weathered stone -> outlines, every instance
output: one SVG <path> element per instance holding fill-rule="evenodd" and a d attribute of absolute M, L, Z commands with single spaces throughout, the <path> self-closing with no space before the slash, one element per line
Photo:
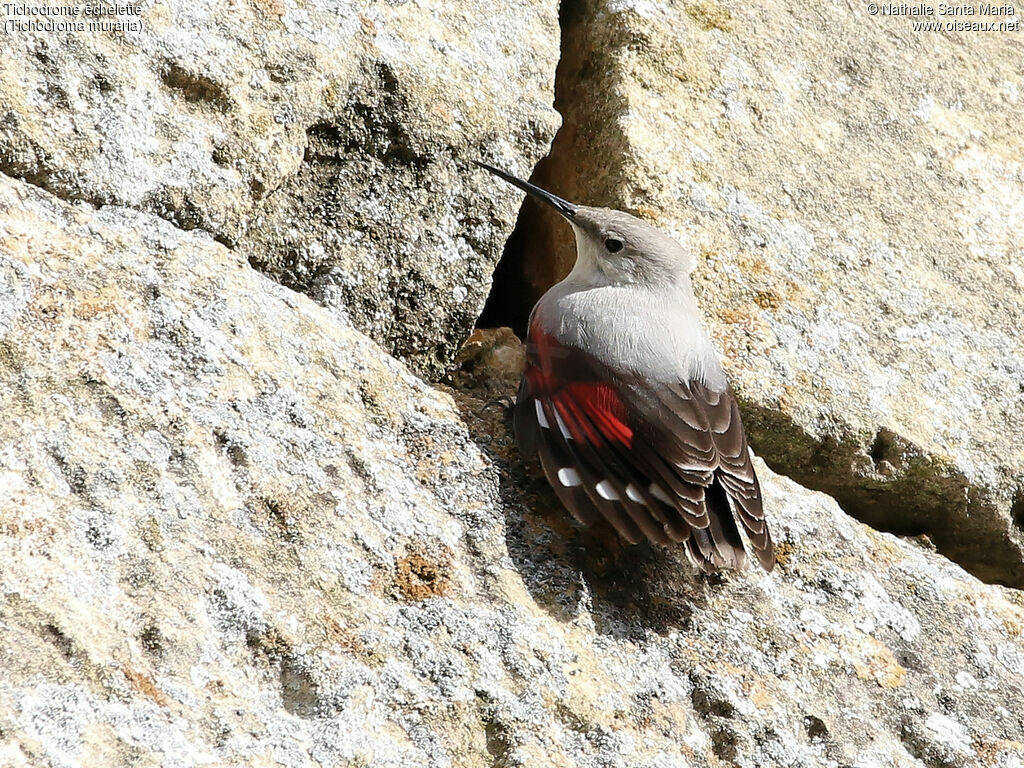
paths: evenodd
<path fill-rule="evenodd" d="M 279 2 L 230 3 L 162 0 L 144 5 L 140 31 L 121 34 L 32 32 L 4 34 L 0 59 L 0 172 L 29 180 L 63 198 L 121 205 L 155 213 L 187 229 L 200 228 L 241 250 L 250 261 L 287 285 L 310 293 L 421 370 L 435 375 L 448 365 L 479 314 L 504 237 L 512 223 L 512 190 L 482 196 L 466 184 L 468 160 L 483 156 L 521 168 L 530 167 L 547 149 L 559 120 L 551 105 L 552 78 L 559 50 L 555 8 L 538 0 L 475 3 Z"/>
<path fill-rule="evenodd" d="M 575 201 L 628 209 L 667 229 L 700 255 L 695 285 L 741 399 L 753 446 L 773 467 L 838 498 L 847 510 L 876 526 L 903 533 L 929 532 L 941 550 L 985 579 L 1024 586 L 1024 342 L 1024 240 L 1024 144 L 1019 33 L 914 33 L 911 17 L 869 16 L 865 5 L 786 9 L 774 3 L 601 1 L 563 3 L 563 46 L 555 103 L 565 118 L 550 157 L 538 167 L 533 180 Z M 502 262 L 486 321 L 521 327 L 533 301 L 572 264 L 569 229 L 530 204 Z"/>
<path fill-rule="evenodd" d="M 846 516 L 833 501 L 774 474 L 757 462 L 781 556 L 777 570 L 706 580 L 671 552 L 621 547 L 601 534 L 577 532 L 543 482 L 523 474 L 500 410 L 470 394 L 430 388 L 336 315 L 252 270 L 244 259 L 200 231 L 185 232 L 156 217 L 124 208 L 69 205 L 30 185 L 0 177 L 0 760 L 3 766 L 630 766 L 1019 766 L 1024 758 L 1021 679 L 1024 672 L 1024 603 L 1018 591 L 980 583 L 922 543 L 878 533 Z M 515 346 L 482 336 L 474 348 L 473 381 L 495 370 L 494 390 L 513 391 Z"/>

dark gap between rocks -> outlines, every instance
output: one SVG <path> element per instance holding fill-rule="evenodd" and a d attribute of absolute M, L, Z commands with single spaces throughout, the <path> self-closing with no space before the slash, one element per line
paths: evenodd
<path fill-rule="evenodd" d="M 1011 508 L 1011 518 L 1016 526 L 1020 531 L 1024 532 L 1024 490 L 1021 490 L 1020 495 L 1016 498 L 1012 507 Z"/>
<path fill-rule="evenodd" d="M 842 440 L 815 437 L 779 410 L 747 399 L 737 392 L 752 448 L 774 471 L 786 475 L 805 486 L 832 496 L 847 513 L 877 530 L 908 537 L 926 536 L 939 552 L 984 582 L 1024 589 L 1024 566 L 1006 530 L 1006 519 L 989 499 L 943 458 L 929 455 L 888 429 L 880 429 L 869 443 L 855 433 Z M 572 0 L 560 4 L 562 54 L 556 72 L 554 105 L 564 119 L 548 155 L 537 164 L 529 181 L 576 203 L 616 206 L 614 186 L 616 158 L 580 156 L 593 133 L 595 113 L 615 115 L 608 105 L 595 107 L 588 95 L 594 88 L 590 49 L 601 42 L 587 23 L 585 2 Z M 552 211 L 526 197 L 493 276 L 492 288 L 476 326 L 480 328 L 510 327 L 522 339 L 525 335 L 530 310 L 546 290 L 567 274 L 575 259 L 574 241 L 568 226 Z M 1013 505 L 1011 513 L 1016 527 L 1024 532 L 1024 494 Z M 579 168 L 588 167 L 585 179 Z"/>
<path fill-rule="evenodd" d="M 1006 521 L 996 505 L 945 459 L 933 456 L 889 430 L 881 429 L 867 446 L 853 433 L 843 440 L 814 437 L 782 412 L 739 396 L 740 404 L 752 448 L 774 471 L 787 475 L 803 486 L 831 495 L 848 514 L 877 530 L 907 537 L 925 536 L 938 552 L 986 583 L 1018 588 L 1024 587 L 1024 567 L 1006 529 Z"/>
<path fill-rule="evenodd" d="M 568 273 L 575 260 L 575 248 L 571 228 L 556 213 L 532 198 L 525 197 L 517 221 L 494 272 L 491 290 L 477 324 L 478 328 L 511 327 L 519 338 L 524 338 L 530 311 L 544 292 Z M 586 26 L 582 23 L 585 7 L 581 0 L 565 0 L 560 4 L 561 54 L 556 70 L 554 106 L 564 119 L 553 141 L 549 154 L 538 163 L 529 179 L 533 183 L 571 201 L 593 203 L 593 199 L 581 200 L 576 170 L 572 162 L 581 115 L 576 107 L 578 98 L 577 89 L 586 56 Z"/>
<path fill-rule="evenodd" d="M 84 202 L 97 209 L 112 202 L 103 197 L 87 194 L 61 179 L 61 171 L 44 166 L 42 162 L 30 163 L 13 156 L 12 150 L 0 146 L 0 174 L 35 187 L 65 202 Z M 34 146 L 33 148 L 37 155 L 45 155 L 41 148 Z"/>

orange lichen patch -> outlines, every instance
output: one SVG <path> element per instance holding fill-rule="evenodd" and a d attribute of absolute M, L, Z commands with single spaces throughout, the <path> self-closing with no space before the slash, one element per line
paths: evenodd
<path fill-rule="evenodd" d="M 701 244 L 699 248 L 699 261 L 706 261 L 715 259 L 719 256 L 719 252 L 706 244 Z"/>
<path fill-rule="evenodd" d="M 157 687 L 153 680 L 146 675 L 136 670 L 128 664 L 124 663 L 121 668 L 126 679 L 131 688 L 152 700 L 160 706 L 164 707 L 168 706 L 169 702 L 167 698 Z"/>
<path fill-rule="evenodd" d="M 283 0 L 255 0 L 255 6 L 268 17 L 280 18 L 284 15 L 285 11 Z"/>
<path fill-rule="evenodd" d="M 758 707 L 764 709 L 770 708 L 776 701 L 775 697 L 765 685 L 760 677 L 755 675 L 750 669 L 736 666 L 728 663 L 721 663 L 716 665 L 716 669 L 721 669 L 726 676 L 740 680 L 744 696 Z"/>
<path fill-rule="evenodd" d="M 375 36 L 377 33 L 377 29 L 375 23 L 368 17 L 362 15 L 358 16 L 361 24 L 366 33 Z"/>
<path fill-rule="evenodd" d="M 439 102 L 436 102 L 430 106 L 430 111 L 444 120 L 449 121 L 453 120 L 453 115 L 450 109 Z"/>
<path fill-rule="evenodd" d="M 759 310 L 753 305 L 747 304 L 737 307 L 726 307 L 718 311 L 718 315 L 722 322 L 732 327 L 732 329 L 739 329 L 748 334 L 754 334 L 757 328 L 764 323 L 758 315 Z"/>
<path fill-rule="evenodd" d="M 1003 625 L 1006 632 L 1009 636 L 1020 637 L 1024 632 L 1024 623 L 1018 619 L 1005 618 L 1003 621 Z"/>
<path fill-rule="evenodd" d="M 782 297 L 774 290 L 770 290 L 761 291 L 757 293 L 754 300 L 757 305 L 763 309 L 773 311 L 781 308 L 783 301 Z"/>
<path fill-rule="evenodd" d="M 777 410 L 784 415 L 790 415 L 794 412 L 795 408 L 794 404 L 795 400 L 792 393 L 792 388 L 786 388 L 778 399 Z"/>
<path fill-rule="evenodd" d="M 747 313 L 735 307 L 727 307 L 719 310 L 718 315 L 722 322 L 730 325 L 750 322 L 750 318 Z"/>
<path fill-rule="evenodd" d="M 792 544 L 788 542 L 783 542 L 775 544 L 775 560 L 777 564 L 783 568 L 787 568 L 790 563 L 793 553 L 794 548 Z"/>
<path fill-rule="evenodd" d="M 854 657 L 852 662 L 855 672 L 861 680 L 874 680 L 879 686 L 889 689 L 899 688 L 903 685 L 907 670 L 899 664 L 891 650 L 882 643 L 871 637 L 864 634 L 857 645 L 851 640 L 844 640 L 844 644 Z"/>
<path fill-rule="evenodd" d="M 727 661 L 721 661 L 714 665 L 716 671 L 720 671 L 726 675 L 737 679 L 745 692 L 749 692 L 751 683 L 750 672 L 749 668 L 738 666 Z"/>
<path fill-rule="evenodd" d="M 655 222 L 660 221 L 660 216 L 658 211 L 651 207 L 642 205 L 635 208 L 636 215 L 645 219 Z"/>
<path fill-rule="evenodd" d="M 785 280 L 785 295 L 787 303 L 792 304 L 805 303 L 809 295 L 808 289 L 792 280 Z"/>
<path fill-rule="evenodd" d="M 721 31 L 728 32 L 733 30 L 733 20 L 731 12 L 726 8 L 715 3 L 709 2 L 699 2 L 685 6 L 685 12 L 705 30 L 717 29 Z"/>
<path fill-rule="evenodd" d="M 906 559 L 906 553 L 892 541 L 890 537 L 884 537 L 873 532 L 870 534 L 873 547 L 868 554 L 873 563 L 880 567 L 888 567 L 893 564 L 900 562 Z M 917 588 L 909 583 L 907 583 L 908 590 Z"/>
<path fill-rule="evenodd" d="M 1002 739 L 992 742 L 988 742 L 977 738 L 972 745 L 977 755 L 987 767 L 999 764 L 1001 756 L 1008 752 L 1012 755 L 1024 757 L 1024 744 L 1018 741 Z"/>
<path fill-rule="evenodd" d="M 768 689 L 759 681 L 753 681 L 747 694 L 747 699 L 760 709 L 771 709 L 775 703 L 776 699 Z"/>
<path fill-rule="evenodd" d="M 47 542 L 52 542 L 57 534 L 56 528 L 47 520 L 40 518 L 30 518 L 28 519 L 0 519 L 0 534 L 12 537 L 38 537 Z"/>
<path fill-rule="evenodd" d="M 318 616 L 326 640 L 334 646 L 355 655 L 362 656 L 367 652 L 364 643 L 355 633 L 343 626 L 331 616 L 321 612 Z"/>
<path fill-rule="evenodd" d="M 446 548 L 430 558 L 423 553 L 414 551 L 396 560 L 396 568 L 395 585 L 402 599 L 415 601 L 448 595 L 452 586 L 450 574 L 452 559 Z"/>
<path fill-rule="evenodd" d="M 773 274 L 773 270 L 765 259 L 753 253 L 744 252 L 739 254 L 736 260 L 736 265 L 743 274 L 749 278 L 767 276 Z"/>

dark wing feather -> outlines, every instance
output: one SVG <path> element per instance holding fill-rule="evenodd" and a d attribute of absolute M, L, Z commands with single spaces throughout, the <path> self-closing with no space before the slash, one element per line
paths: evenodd
<path fill-rule="evenodd" d="M 568 485 L 558 480 L 557 473 L 560 468 L 576 465 L 577 460 L 563 440 L 549 439 L 537 440 L 538 454 L 542 468 L 548 481 L 563 504 L 573 515 L 578 520 L 585 525 L 591 525 L 602 517 L 601 513 L 593 504 L 581 484 L 577 485 Z"/>
<path fill-rule="evenodd" d="M 565 506 L 585 525 L 603 516 L 630 543 L 646 538 L 655 543 L 682 542 L 690 559 L 703 570 L 743 567 L 746 557 L 740 527 L 763 568 L 770 570 L 774 563 L 774 549 L 764 516 L 759 485 L 753 469 L 737 404 L 730 390 L 716 391 L 697 381 L 651 382 L 634 375 L 614 374 L 593 357 L 577 349 L 559 345 L 551 335 L 533 332 L 528 345 L 528 362 L 518 396 L 514 421 L 517 441 L 525 456 L 538 456 L 548 481 Z"/>

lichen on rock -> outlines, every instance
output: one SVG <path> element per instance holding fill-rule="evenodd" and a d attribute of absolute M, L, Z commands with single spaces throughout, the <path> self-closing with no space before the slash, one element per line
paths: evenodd
<path fill-rule="evenodd" d="M 228 4 L 163 0 L 145 6 L 143 31 L 117 35 L 7 34 L 0 79 L 0 767 L 160 766 L 589 767 L 948 766 L 1018 768 L 1024 763 L 1024 601 L 1019 590 L 981 582 L 945 554 L 987 579 L 1018 583 L 1021 518 L 1019 411 L 1019 242 L 1015 65 L 995 38 L 976 39 L 968 74 L 956 37 L 915 38 L 852 13 L 824 30 L 791 10 L 701 2 L 564 2 L 557 103 L 566 122 L 538 173 L 568 197 L 628 208 L 672 231 L 700 253 L 699 292 L 732 368 L 755 444 L 772 464 L 837 495 L 850 511 L 915 537 L 878 532 L 755 459 L 779 553 L 775 571 L 698 576 L 676 550 L 625 546 L 605 529 L 581 530 L 516 450 L 506 412 L 525 354 L 512 330 L 472 330 L 519 196 L 465 163 L 481 156 L 524 176 L 548 147 L 559 119 L 549 102 L 559 36 L 554 3 L 257 2 Z M 560 267 L 568 232 L 539 238 L 528 206 L 508 249 L 538 244 L 533 272 L 498 284 L 522 312 Z"/>
<path fill-rule="evenodd" d="M 245 254 L 250 263 L 288 286 L 310 294 L 423 373 L 436 377 L 448 366 L 479 314 L 513 213 L 511 189 L 481 198 L 471 183 L 471 160 L 483 157 L 525 169 L 545 153 L 560 119 L 551 106 L 552 77 L 559 50 L 555 7 L 535 1 L 452 3 L 292 2 L 221 3 L 163 0 L 145 6 L 139 31 L 116 35 L 24 31 L 6 36 L 0 74 L 0 172 L 25 179 L 64 199 L 125 206 L 157 214 L 184 229 L 201 229 Z"/>
<path fill-rule="evenodd" d="M 209 236 L 127 208 L 67 204 L 31 185 L 0 177 L 0 489 L 0 764 L 18 766 L 228 765 L 535 766 L 1017 765 L 1024 757 L 1024 730 L 1017 707 L 1024 661 L 1024 602 L 1015 590 L 982 584 L 925 545 L 874 531 L 844 514 L 835 502 L 757 465 L 781 556 L 775 572 L 700 578 L 677 552 L 627 546 L 572 525 L 544 483 L 533 479 L 517 457 L 496 391 L 512 392 L 518 343 L 507 334 L 477 336 L 465 390 L 428 386 L 373 342 L 304 296 L 264 277 Z"/>

